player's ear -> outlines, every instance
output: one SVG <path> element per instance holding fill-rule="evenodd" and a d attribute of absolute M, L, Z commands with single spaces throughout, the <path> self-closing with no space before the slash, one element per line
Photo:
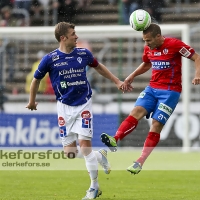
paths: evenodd
<path fill-rule="evenodd" d="M 156 38 L 160 38 L 161 36 L 161 34 L 157 34 L 156 37 Z"/>
<path fill-rule="evenodd" d="M 64 40 L 65 36 L 67 38 L 65 35 L 61 35 L 63 36 L 60 36 L 60 40 Z"/>

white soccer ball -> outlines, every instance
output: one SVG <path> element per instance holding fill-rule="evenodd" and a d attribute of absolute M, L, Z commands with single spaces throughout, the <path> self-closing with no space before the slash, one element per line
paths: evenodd
<path fill-rule="evenodd" d="M 151 22 L 151 17 L 147 11 L 140 9 L 136 10 L 130 15 L 129 21 L 132 28 L 137 31 L 143 31 L 145 30 L 150 26 Z"/>

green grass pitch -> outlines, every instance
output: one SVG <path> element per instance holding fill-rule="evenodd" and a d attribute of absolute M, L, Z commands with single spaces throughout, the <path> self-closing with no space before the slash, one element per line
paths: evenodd
<path fill-rule="evenodd" d="M 200 157 L 199 152 L 184 153 L 171 151 L 167 152 L 165 151 L 153 152 L 146 162 L 141 173 L 137 175 L 132 175 L 126 171 L 126 167 L 128 167 L 136 156 L 138 156 L 139 151 L 133 152 L 123 152 L 109 153 L 109 158 L 112 168 L 111 174 L 107 175 L 101 170 L 99 170 L 99 180 L 100 186 L 103 192 L 101 196 L 96 199 L 103 200 L 200 200 Z M 79 165 L 82 170 L 74 170 L 66 168 L 66 170 L 0 170 L 0 200 L 80 200 L 85 196 L 85 192 L 88 188 L 90 183 L 88 174 L 85 167 L 84 160 L 80 159 L 74 160 L 65 160 L 66 164 L 71 167 Z M 58 161 L 56 162 L 63 165 Z"/>

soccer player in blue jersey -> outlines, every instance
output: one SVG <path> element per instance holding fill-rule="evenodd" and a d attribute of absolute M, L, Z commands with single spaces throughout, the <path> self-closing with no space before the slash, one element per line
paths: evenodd
<path fill-rule="evenodd" d="M 84 157 L 91 181 L 91 184 L 85 197 L 81 200 L 94 199 L 103 193 L 100 189 L 98 181 L 98 161 L 102 166 L 106 174 L 110 174 L 110 166 L 107 159 L 107 151 L 103 149 L 96 151 L 92 151 L 91 139 L 93 135 L 93 125 L 92 102 L 91 98 L 92 96 L 92 91 L 86 76 L 86 66 L 92 67 L 100 74 L 114 83 L 119 90 L 123 83 L 115 76 L 102 64 L 97 61 L 89 50 L 84 48 L 76 48 L 78 36 L 75 31 L 75 25 L 64 22 L 60 22 L 55 27 L 55 37 L 59 43 L 59 47 L 43 57 L 34 75 L 30 88 L 30 96 L 28 105 L 26 107 L 31 110 L 37 110 L 36 96 L 41 79 L 48 73 L 55 93 L 57 102 L 58 122 L 60 133 L 60 135 L 65 154 L 69 157 L 72 155 L 76 155 L 76 157 Z M 77 145 L 77 139 L 80 146 Z M 131 87 L 129 87 L 130 91 Z"/>

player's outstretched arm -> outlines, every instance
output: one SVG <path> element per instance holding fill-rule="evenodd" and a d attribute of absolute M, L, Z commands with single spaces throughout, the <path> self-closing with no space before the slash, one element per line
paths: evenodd
<path fill-rule="evenodd" d="M 193 81 L 192 79 L 192 84 L 197 85 L 199 85 L 200 83 L 200 54 L 199 56 L 196 52 L 191 58 L 191 61 L 192 59 L 195 63 L 195 75 Z"/>
<path fill-rule="evenodd" d="M 110 80 L 114 83 L 115 83 L 116 87 L 120 90 L 123 90 L 124 93 L 125 91 L 126 90 L 121 89 L 123 88 L 121 87 L 123 83 L 123 82 L 119 80 L 116 76 L 109 71 L 103 64 L 99 63 L 99 65 L 98 66 L 94 68 L 97 72 L 106 78 Z M 132 86 L 128 86 L 126 91 L 132 91 L 130 90 L 132 90 Z"/>
<path fill-rule="evenodd" d="M 122 87 L 125 91 L 126 90 L 128 86 L 132 83 L 135 77 L 140 75 L 148 71 L 151 67 L 151 63 L 146 63 L 144 62 L 140 64 L 138 68 L 134 71 L 125 79 L 123 84 Z"/>
<path fill-rule="evenodd" d="M 39 79 L 35 79 L 34 77 L 31 83 L 30 89 L 29 102 L 26 107 L 27 108 L 31 110 L 31 111 L 33 110 L 37 110 L 37 104 L 39 103 L 35 102 L 36 96 L 40 83 L 41 80 Z"/>

